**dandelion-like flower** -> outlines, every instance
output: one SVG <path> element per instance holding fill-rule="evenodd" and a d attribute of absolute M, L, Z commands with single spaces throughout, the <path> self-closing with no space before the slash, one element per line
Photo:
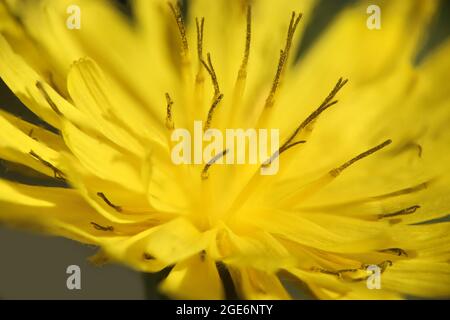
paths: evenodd
<path fill-rule="evenodd" d="M 134 19 L 124 16 L 110 1 L 35 1 L 3 0 L 0 5 L 0 76 L 13 93 L 46 124 L 34 125 L 1 110 L 0 119 L 0 155 L 8 169 L 33 177 L 34 184 L 0 179 L 0 219 L 4 222 L 69 238 L 101 247 L 93 262 L 117 261 L 144 272 L 155 272 L 172 267 L 159 288 L 173 298 L 226 298 L 223 280 L 230 277 L 239 297 L 247 299 L 289 299 L 294 288 L 308 289 L 315 297 L 328 299 L 399 298 L 403 296 L 446 297 L 450 295 L 449 224 L 436 220 L 447 216 L 450 205 L 448 194 L 450 96 L 446 84 L 450 77 L 450 41 L 445 41 L 417 66 L 412 62 L 439 2 L 435 1 L 387 1 L 382 3 L 382 30 L 369 30 L 366 25 L 368 3 L 361 1 L 344 9 L 298 62 L 295 56 L 316 1 L 224 1 L 192 0 L 186 15 L 174 2 L 132 0 Z M 171 159 L 173 131 L 181 127 L 193 133 L 194 121 L 201 121 L 208 128 L 280 129 L 280 148 L 263 164 L 221 165 L 215 162 L 226 155 L 226 150 L 202 164 L 175 164 Z M 67 28 L 68 6 L 79 6 L 80 28 Z M 261 167 L 269 167 L 276 157 L 280 167 L 276 175 L 260 175 Z M 381 288 L 370 290 L 367 283 L 379 268 Z"/>

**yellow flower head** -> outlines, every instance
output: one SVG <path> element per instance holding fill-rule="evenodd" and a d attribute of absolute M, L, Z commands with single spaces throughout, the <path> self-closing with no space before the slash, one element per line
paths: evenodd
<path fill-rule="evenodd" d="M 0 179 L 0 221 L 74 239 L 102 248 L 93 261 L 117 261 L 148 273 L 172 267 L 159 288 L 173 298 L 226 298 L 222 278 L 230 275 L 238 296 L 247 299 L 288 299 L 296 288 L 308 289 L 315 297 L 328 299 L 399 298 L 405 295 L 428 297 L 450 297 L 450 268 L 449 223 L 435 220 L 449 215 L 450 112 L 450 41 L 445 41 L 418 64 L 413 63 L 430 22 L 439 5 L 437 1 L 358 1 L 346 7 L 298 59 L 299 46 L 317 1 L 269 0 L 190 0 L 186 12 L 176 2 L 132 0 L 133 19 L 119 11 L 109 0 L 4 0 L 0 2 L 0 77 L 28 109 L 44 121 L 47 125 L 34 125 L 1 110 L 0 115 L 0 157 L 8 169 L 32 178 L 33 184 Z M 263 162 L 220 164 L 235 148 L 208 148 L 208 141 L 195 134 L 197 121 L 201 121 L 200 134 L 214 128 L 223 135 L 227 129 L 278 129 L 280 145 Z M 178 164 L 173 161 L 174 133 L 183 128 L 193 139 L 191 147 L 204 156 L 201 162 Z M 367 8 L 375 2 L 381 11 L 381 28 L 369 28 Z M 277 162 L 279 167 L 275 175 L 260 174 Z M 254 146 L 249 136 L 242 148 L 251 150 Z"/>

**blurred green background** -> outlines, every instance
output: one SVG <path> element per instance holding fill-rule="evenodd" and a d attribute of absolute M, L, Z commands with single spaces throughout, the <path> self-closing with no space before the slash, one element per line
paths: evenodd
<path fill-rule="evenodd" d="M 163 275 L 145 276 L 130 269 L 116 265 L 107 265 L 100 267 L 95 267 L 88 262 L 87 258 L 95 253 L 96 248 L 79 244 L 66 239 L 37 235 L 0 226 L 0 299 L 154 299 L 162 298 L 155 289 L 157 283 Z M 340 11 L 356 0 L 323 0 L 319 3 L 307 28 L 304 41 L 298 54 L 299 59 L 311 46 L 317 37 Z M 415 59 L 418 64 L 429 51 L 450 35 L 450 1 L 444 0 L 424 45 Z M 0 107 L 27 120 L 41 125 L 45 125 L 22 105 L 0 80 Z M 67 290 L 66 285 L 66 268 L 73 264 L 81 267 L 81 290 Z M 0 159 L 0 177 L 30 184 L 39 184 L 43 181 L 29 179 L 8 171 Z M 132 13 L 127 0 L 115 0 L 115 5 L 127 15 L 132 18 Z"/>

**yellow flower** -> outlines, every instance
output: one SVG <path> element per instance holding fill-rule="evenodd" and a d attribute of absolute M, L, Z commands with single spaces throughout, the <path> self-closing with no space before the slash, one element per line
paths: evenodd
<path fill-rule="evenodd" d="M 450 297 L 450 269 L 449 222 L 423 223 L 447 216 L 450 208 L 449 191 L 450 96 L 447 85 L 450 78 L 450 41 L 445 41 L 418 65 L 412 63 L 438 5 L 436 1 L 359 1 L 343 10 L 297 63 L 295 56 L 316 1 L 268 0 L 241 1 L 235 0 L 191 0 L 186 18 L 174 2 L 133 0 L 133 21 L 106 0 L 51 0 L 33 1 L 3 0 L 0 5 L 0 76 L 17 97 L 52 128 L 33 125 L 1 110 L 0 119 L 0 155 L 10 169 L 60 187 L 32 185 L 0 179 L 0 220 L 99 246 L 102 251 L 93 259 L 118 261 L 145 272 L 155 272 L 174 266 L 159 288 L 173 298 L 225 298 L 221 275 L 229 272 L 239 297 L 249 299 L 289 299 L 292 288 L 308 288 L 315 297 L 328 299 L 399 298 L 403 296 Z M 212 128 L 263 128 L 280 130 L 279 172 L 271 177 L 258 174 L 262 164 L 230 165 L 209 164 L 177 165 L 171 161 L 171 134 L 176 127 L 192 130 L 194 120 L 201 120 Z M 366 8 L 373 2 L 381 7 L 381 30 L 370 30 L 366 25 Z M 67 28 L 71 18 L 70 5 L 79 6 L 79 28 Z M 367 283 L 379 268 L 381 289 L 369 289 Z"/>

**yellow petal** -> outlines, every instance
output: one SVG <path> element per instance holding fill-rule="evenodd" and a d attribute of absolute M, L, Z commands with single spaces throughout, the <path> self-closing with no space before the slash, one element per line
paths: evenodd
<path fill-rule="evenodd" d="M 61 120 L 60 115 L 77 123 L 81 123 L 87 125 L 88 121 L 79 112 L 73 105 L 60 96 L 52 87 L 48 85 L 46 79 L 37 73 L 32 67 L 27 64 L 23 58 L 15 53 L 2 35 L 0 35 L 0 76 L 5 83 L 14 93 L 30 110 L 52 126 L 59 129 L 61 126 Z M 38 89 L 37 84 L 39 82 L 50 100 L 49 102 L 43 94 L 42 90 Z"/>
<path fill-rule="evenodd" d="M 163 292 L 177 299 L 207 299 L 216 300 L 224 298 L 224 289 L 216 267 L 215 262 L 207 257 L 203 258 L 199 255 L 197 255 L 177 264 L 171 271 L 165 280 L 161 283 L 160 288 Z"/>
<path fill-rule="evenodd" d="M 27 227 L 38 226 L 44 231 L 57 235 L 64 236 L 87 243 L 98 244 L 116 236 L 118 232 L 124 231 L 108 221 L 91 208 L 74 190 L 66 189 L 29 186 L 24 185 L 3 180 L 0 180 L 0 219 L 5 222 Z M 93 223 L 108 229 L 107 232 L 94 227 Z M 110 225 L 114 230 L 109 230 Z"/>
<path fill-rule="evenodd" d="M 270 273 L 277 272 L 280 268 L 292 265 L 294 262 L 286 248 L 272 236 L 269 233 L 252 231 L 248 230 L 239 235 L 233 232 L 229 229 L 225 229 L 221 235 L 219 245 L 223 260 L 229 265 L 240 268 L 250 267 Z"/>
<path fill-rule="evenodd" d="M 66 151 L 67 149 L 61 137 L 61 136 L 43 128 L 23 120 L 7 112 L 0 110 L 0 116 L 9 122 L 15 127 L 32 138 L 44 144 L 57 151 Z"/>
<path fill-rule="evenodd" d="M 102 71 L 94 61 L 90 59 L 80 59 L 73 64 L 68 75 L 68 90 L 76 106 L 87 115 L 92 118 L 96 125 L 105 137 L 116 143 L 126 147 L 130 151 L 142 156 L 144 155 L 144 149 L 142 145 L 139 141 L 145 139 L 152 143 L 165 143 L 166 139 L 160 131 L 163 123 L 163 115 L 157 122 L 154 114 L 145 109 L 130 98 L 122 89 L 107 78 Z M 122 106 L 127 105 L 126 109 Z"/>
<path fill-rule="evenodd" d="M 26 133 L 20 130 L 9 121 L 4 116 L 0 114 L 0 125 L 2 129 L 0 132 L 0 157 L 10 161 L 22 164 L 49 176 L 56 176 L 57 172 L 52 169 L 58 166 L 58 159 L 59 153 L 44 144 L 35 140 Z M 13 120 L 11 116 L 9 120 Z"/>
<path fill-rule="evenodd" d="M 398 261 L 382 275 L 382 286 L 387 289 L 403 293 L 420 297 L 435 297 L 448 298 L 450 295 L 450 270 L 448 262 L 437 262 L 418 259 L 414 261 Z"/>
<path fill-rule="evenodd" d="M 262 210 L 250 217 L 245 218 L 246 223 L 260 228 L 277 236 L 291 240 L 300 244 L 332 252 L 364 252 L 368 250 L 374 250 L 381 247 L 389 247 L 392 243 L 387 230 L 387 223 L 364 221 L 357 219 L 333 216 L 322 215 L 318 214 L 306 217 L 304 217 L 298 214 L 279 211 L 274 211 L 266 212 Z"/>
<path fill-rule="evenodd" d="M 286 300 L 291 298 L 277 276 L 273 274 L 248 268 L 233 268 L 235 267 L 229 269 L 234 283 L 240 297 L 250 300 Z"/>
<path fill-rule="evenodd" d="M 214 236 L 214 232 L 211 231 L 204 233 L 199 232 L 195 226 L 187 220 L 182 218 L 178 218 L 165 224 L 163 224 L 153 229 L 146 240 L 146 248 L 147 252 L 161 261 L 171 264 L 182 260 L 196 253 L 199 253 L 207 248 L 209 240 Z"/>
<path fill-rule="evenodd" d="M 124 152 L 106 141 L 99 140 L 83 132 L 78 128 L 69 122 L 65 122 L 63 132 L 64 140 L 71 151 L 77 158 L 83 166 L 93 174 L 103 179 L 111 181 L 127 187 L 131 190 L 143 193 L 144 189 L 142 178 L 139 169 L 141 165 L 140 160 L 128 153 Z"/>

